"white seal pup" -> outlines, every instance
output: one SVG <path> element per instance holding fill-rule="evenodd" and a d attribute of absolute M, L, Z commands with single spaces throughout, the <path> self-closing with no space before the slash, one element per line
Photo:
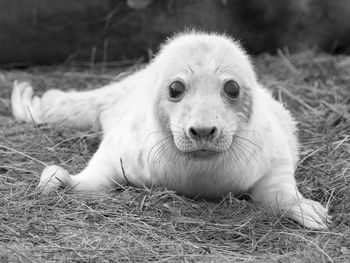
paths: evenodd
<path fill-rule="evenodd" d="M 65 92 L 57 90 L 46 91 L 42 97 L 34 96 L 32 87 L 27 83 L 15 83 L 12 95 L 13 114 L 17 120 L 38 123 L 60 123 L 81 127 L 93 126 L 103 131 L 103 138 L 99 148 L 83 171 L 74 176 L 58 166 L 48 166 L 42 173 L 39 186 L 46 193 L 65 185 L 70 186 L 77 190 L 100 191 L 111 188 L 118 184 L 128 183 L 137 187 L 163 186 L 189 196 L 198 196 L 206 198 L 218 198 L 230 192 L 234 194 L 249 193 L 252 200 L 281 211 L 304 226 L 313 229 L 326 229 L 328 221 L 327 209 L 318 202 L 303 197 L 297 188 L 294 176 L 298 158 L 298 147 L 295 122 L 282 104 L 274 100 L 268 91 L 259 84 L 249 58 L 237 42 L 223 35 L 190 32 L 177 35 L 163 45 L 160 52 L 147 67 L 120 81 L 92 91 L 77 91 Z"/>

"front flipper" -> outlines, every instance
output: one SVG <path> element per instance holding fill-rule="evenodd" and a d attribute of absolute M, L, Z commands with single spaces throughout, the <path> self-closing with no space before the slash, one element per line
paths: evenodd
<path fill-rule="evenodd" d="M 294 176 L 294 169 L 284 167 L 274 168 L 274 171 L 266 175 L 257 182 L 253 187 L 251 191 L 252 198 L 255 202 L 262 203 L 267 206 L 280 211 L 287 216 L 307 228 L 319 230 L 327 229 L 330 219 L 327 209 L 323 205 L 316 201 L 311 200 L 304 197 L 302 195 L 297 188 Z"/>
<path fill-rule="evenodd" d="M 311 200 L 306 198 L 301 198 L 303 199 L 291 205 L 291 207 L 287 210 L 287 214 L 290 218 L 295 220 L 300 224 L 308 228 L 313 229 L 327 229 L 330 219 L 327 209 L 323 205 L 316 201 Z"/>
<path fill-rule="evenodd" d="M 114 159 L 118 160 L 119 159 L 112 156 L 114 147 L 109 140 L 104 139 L 99 148 L 87 165 L 81 172 L 75 175 L 71 175 L 64 169 L 58 166 L 54 165 L 46 167 L 42 172 L 38 187 L 42 192 L 46 194 L 59 189 L 61 187 L 70 187 L 76 191 L 85 191 L 96 192 L 108 191 L 118 186 L 125 184 L 125 179 L 120 172 L 115 169 Z"/>
<path fill-rule="evenodd" d="M 55 165 L 52 165 L 45 168 L 42 173 L 40 179 L 38 186 L 38 187 L 42 193 L 47 194 L 53 191 L 57 190 L 61 187 L 68 186 L 72 186 L 73 182 L 71 178 L 71 175 L 64 169 L 60 167 Z"/>

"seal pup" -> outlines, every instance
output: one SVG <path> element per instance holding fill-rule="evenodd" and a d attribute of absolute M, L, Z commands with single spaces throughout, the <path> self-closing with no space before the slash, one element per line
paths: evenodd
<path fill-rule="evenodd" d="M 26 122 L 66 124 L 75 127 L 94 127 L 103 131 L 103 137 L 100 146 L 83 171 L 76 175 L 71 175 L 60 166 L 49 166 L 43 170 L 38 187 L 45 193 L 58 189 L 62 185 L 69 186 L 79 191 L 101 191 L 111 189 L 117 184 L 130 184 L 137 187 L 162 186 L 188 196 L 219 198 L 230 192 L 236 195 L 248 192 L 252 200 L 281 211 L 305 227 L 315 229 L 326 229 L 328 221 L 327 209 L 318 202 L 306 198 L 298 191 L 294 175 L 298 159 L 298 146 L 295 122 L 286 108 L 274 99 L 258 81 L 249 57 L 238 43 L 227 36 L 197 32 L 189 32 L 176 35 L 165 43 L 156 57 L 144 68 L 120 81 L 95 90 L 65 92 L 58 90 L 49 90 L 40 97 L 34 96 L 32 87 L 26 82 L 19 83 L 15 82 L 11 98 L 13 114 L 17 120 Z"/>

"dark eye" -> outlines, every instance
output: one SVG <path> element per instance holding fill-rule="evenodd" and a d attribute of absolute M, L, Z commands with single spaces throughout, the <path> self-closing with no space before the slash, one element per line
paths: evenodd
<path fill-rule="evenodd" d="M 175 81 L 171 83 L 169 87 L 169 94 L 170 98 L 174 99 L 178 99 L 184 94 L 185 90 L 184 84 L 182 82 L 178 81 Z"/>
<path fill-rule="evenodd" d="M 223 89 L 225 93 L 229 99 L 237 99 L 239 97 L 240 93 L 240 88 L 238 84 L 234 81 L 230 80 L 231 81 L 227 81 L 224 85 L 224 87 Z"/>

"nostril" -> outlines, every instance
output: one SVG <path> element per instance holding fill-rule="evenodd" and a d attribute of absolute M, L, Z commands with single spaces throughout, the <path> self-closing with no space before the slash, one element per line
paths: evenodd
<path fill-rule="evenodd" d="M 212 128 L 210 132 L 210 136 L 214 136 L 212 135 L 216 134 L 217 128 L 216 127 L 212 127 Z"/>
<path fill-rule="evenodd" d="M 191 127 L 189 129 L 189 133 L 190 137 L 197 139 L 200 138 L 207 137 L 208 139 L 214 137 L 218 131 L 217 127 L 213 126 L 215 127 L 201 127 L 197 128 Z"/>
<path fill-rule="evenodd" d="M 198 134 L 194 128 L 192 126 L 189 130 L 189 132 L 192 138 L 193 137 L 197 137 L 198 135 Z"/>

